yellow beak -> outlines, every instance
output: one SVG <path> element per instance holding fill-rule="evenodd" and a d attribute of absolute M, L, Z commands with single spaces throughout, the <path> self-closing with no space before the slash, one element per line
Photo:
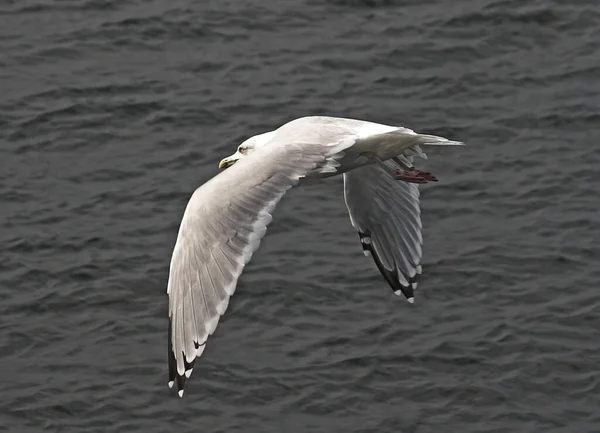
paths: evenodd
<path fill-rule="evenodd" d="M 236 161 L 237 160 L 232 160 L 228 158 L 225 158 L 221 160 L 219 164 L 219 168 L 222 169 L 227 168 L 234 164 Z"/>

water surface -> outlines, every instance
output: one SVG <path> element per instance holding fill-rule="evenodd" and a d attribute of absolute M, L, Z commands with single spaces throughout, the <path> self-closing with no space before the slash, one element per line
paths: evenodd
<path fill-rule="evenodd" d="M 357 0 L 243 1 L 141 0 L 12 0 L 0 4 L 0 430 L 12 432 L 234 432 L 600 432 L 600 345 L 600 231 L 598 226 L 600 138 L 600 14 L 596 1 L 470 0 L 443 1 Z M 364 257 L 343 203 L 341 178 L 292 190 L 279 205 L 264 242 L 242 276 L 237 291 L 180 400 L 166 385 L 167 278 L 169 261 L 183 210 L 193 190 L 218 172 L 217 163 L 247 137 L 308 114 L 337 115 L 399 125 L 468 142 L 464 149 L 431 149 L 421 168 L 435 172 L 441 182 L 421 188 L 424 231 L 424 273 L 414 306 L 393 295 L 371 260 Z"/>

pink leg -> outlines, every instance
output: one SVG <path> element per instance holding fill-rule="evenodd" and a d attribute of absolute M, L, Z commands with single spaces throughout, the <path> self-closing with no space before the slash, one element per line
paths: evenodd
<path fill-rule="evenodd" d="M 416 184 L 426 183 L 430 181 L 435 182 L 439 181 L 433 174 L 414 169 L 409 170 L 397 170 L 391 174 L 395 180 L 400 180 L 411 183 L 418 183 Z"/>

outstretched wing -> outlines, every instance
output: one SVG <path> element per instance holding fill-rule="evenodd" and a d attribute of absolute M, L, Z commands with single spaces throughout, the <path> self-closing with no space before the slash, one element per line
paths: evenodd
<path fill-rule="evenodd" d="M 412 155 L 426 157 L 417 146 L 414 150 L 410 150 L 396 159 L 387 161 L 382 164 L 374 164 L 355 169 L 344 174 L 344 195 L 352 225 L 357 229 L 365 255 L 371 254 L 379 270 L 397 295 L 403 294 L 410 302 L 414 302 L 414 293 L 421 270 L 422 240 L 419 200 L 419 190 L 417 185 L 393 179 L 389 172 L 399 168 L 403 169 L 412 168 Z"/>
<path fill-rule="evenodd" d="M 167 291 L 169 298 L 169 335 L 168 339 L 169 387 L 176 383 L 179 395 L 183 396 L 185 380 L 190 376 L 196 358 L 202 354 L 208 337 L 214 332 L 220 317 L 225 311 L 244 267 L 258 246 L 272 218 L 271 213 L 286 191 L 302 177 L 317 167 L 325 167 L 332 162 L 331 158 L 353 143 L 353 138 L 329 145 L 297 143 L 266 145 L 240 160 L 232 167 L 222 172 L 197 189 L 189 201 L 183 216 L 171 261 Z"/>

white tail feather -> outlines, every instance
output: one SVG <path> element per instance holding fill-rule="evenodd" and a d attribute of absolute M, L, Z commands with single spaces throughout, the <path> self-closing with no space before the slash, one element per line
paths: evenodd
<path fill-rule="evenodd" d="M 418 137 L 421 145 L 464 145 L 464 143 L 457 141 L 449 140 L 443 137 L 433 135 L 419 134 L 418 133 Z"/>

